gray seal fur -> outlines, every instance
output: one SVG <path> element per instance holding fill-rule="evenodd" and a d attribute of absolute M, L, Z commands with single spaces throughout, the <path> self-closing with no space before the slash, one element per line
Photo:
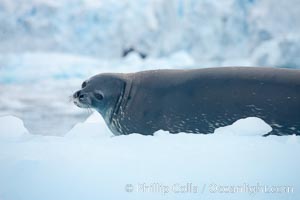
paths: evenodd
<path fill-rule="evenodd" d="M 84 82 L 83 88 L 74 94 L 74 103 L 80 107 L 90 107 L 95 109 L 102 115 L 111 131 L 116 135 L 125 135 L 133 133 L 139 133 L 145 135 L 151 135 L 158 130 L 164 130 L 173 133 L 185 132 L 190 133 L 212 133 L 216 128 L 229 125 L 239 119 L 249 117 L 260 117 L 274 129 L 267 135 L 289 135 L 293 134 L 300 135 L 300 70 L 292 69 L 257 67 L 219 67 L 217 68 L 208 68 L 184 70 L 152 70 L 125 74 L 111 73 L 99 74 Z M 97 92 L 101 94 L 99 98 L 95 98 Z"/>

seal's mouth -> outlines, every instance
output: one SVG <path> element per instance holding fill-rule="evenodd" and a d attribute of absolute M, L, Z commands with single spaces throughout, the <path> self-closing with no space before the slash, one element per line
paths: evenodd
<path fill-rule="evenodd" d="M 85 103 L 87 102 L 82 102 L 78 100 L 80 99 L 73 99 L 73 103 L 77 106 L 81 108 L 90 108 L 89 104 Z"/>

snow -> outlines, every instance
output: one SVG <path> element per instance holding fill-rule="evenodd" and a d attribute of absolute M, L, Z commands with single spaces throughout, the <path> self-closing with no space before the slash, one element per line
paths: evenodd
<path fill-rule="evenodd" d="M 222 134 L 227 133 L 225 134 L 242 135 L 260 135 L 260 136 L 268 133 L 272 131 L 272 130 L 271 126 L 261 119 L 256 117 L 249 117 L 247 118 L 238 120 L 231 125 L 224 127 L 223 127 L 216 129 L 214 133 L 217 134 Z"/>
<path fill-rule="evenodd" d="M 98 112 L 94 112 L 92 115 L 87 118 L 85 122 L 79 123 L 74 126 L 68 133 L 66 136 L 67 137 L 71 139 L 82 139 L 92 137 L 99 137 L 101 136 L 106 137 L 113 136 L 113 135 L 108 128 L 105 123 L 105 122 L 101 116 Z"/>
<path fill-rule="evenodd" d="M 4 200 L 29 200 L 42 199 L 46 200 L 81 199 L 204 199 L 296 199 L 300 197 L 297 189 L 300 185 L 298 178 L 300 163 L 297 155 L 300 150 L 300 145 L 296 136 L 270 137 L 263 137 L 259 135 L 267 133 L 269 129 L 266 124 L 257 118 L 249 118 L 240 120 L 222 130 L 218 130 L 218 134 L 203 135 L 199 134 L 170 134 L 160 130 L 153 136 L 144 136 L 137 134 L 112 137 L 99 114 L 94 113 L 84 122 L 74 127 L 65 137 L 22 135 L 26 130 L 19 119 L 9 116 L 0 118 L 1 127 L 6 124 L 9 128 L 2 128 L 0 140 L 0 197 Z M 255 192 L 253 187 L 258 185 L 270 187 L 275 186 L 284 186 L 289 187 L 289 192 L 273 193 L 269 191 Z M 234 193 L 226 192 L 221 187 L 227 186 L 247 186 L 248 190 Z M 2 137 L 3 133 L 14 138 L 8 142 L 7 137 Z M 187 189 L 189 185 L 193 186 L 194 190 Z M 217 185 L 220 190 L 216 191 Z"/>

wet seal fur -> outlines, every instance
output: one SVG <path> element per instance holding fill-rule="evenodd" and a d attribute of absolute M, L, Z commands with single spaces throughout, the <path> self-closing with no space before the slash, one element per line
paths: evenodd
<path fill-rule="evenodd" d="M 73 95 L 74 103 L 79 107 L 96 109 L 103 117 L 111 131 L 116 135 L 125 135 L 133 133 L 138 133 L 149 136 L 159 129 L 175 133 L 183 132 L 190 133 L 212 133 L 216 128 L 229 125 L 239 119 L 249 117 L 260 117 L 274 129 L 267 135 L 289 135 L 293 134 L 300 135 L 300 70 L 294 69 L 251 67 L 220 67 L 218 68 L 208 68 L 184 70 L 153 70 L 127 74 L 115 73 L 106 73 L 97 75 L 84 82 L 81 89 Z"/>

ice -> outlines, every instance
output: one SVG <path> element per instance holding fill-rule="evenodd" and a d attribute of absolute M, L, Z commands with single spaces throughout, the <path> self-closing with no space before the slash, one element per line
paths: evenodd
<path fill-rule="evenodd" d="M 6 116 L 0 118 L 0 139 L 17 139 L 25 135 L 26 134 L 28 134 L 28 130 L 24 127 L 23 121 L 18 118 L 13 116 Z"/>
<path fill-rule="evenodd" d="M 6 200 L 18 199 L 23 200 L 32 200 L 39 199 L 50 200 L 81 199 L 213 199 L 296 199 L 300 197 L 296 189 L 300 187 L 298 179 L 300 163 L 297 155 L 300 150 L 300 143 L 295 136 L 271 137 L 261 137 L 260 134 L 270 131 L 265 123 L 256 118 L 242 119 L 224 129 L 219 129 L 217 134 L 202 135 L 198 134 L 169 134 L 160 130 L 153 136 L 144 136 L 137 134 L 112 137 L 103 128 L 104 124 L 99 113 L 93 113 L 86 121 L 75 127 L 64 137 L 22 136 L 25 130 L 20 120 L 12 116 L 0 118 L 1 126 L 11 124 L 15 128 L 9 127 L 6 132 L 18 139 L 8 142 L 4 137 L 0 137 L 0 198 Z M 237 186 L 245 184 L 252 186 L 290 186 L 291 191 L 287 193 L 242 192 L 236 193 L 217 193 L 213 191 L 216 184 L 220 186 Z M 196 193 L 191 192 L 181 193 L 165 189 L 175 184 L 183 186 L 190 184 L 199 188 Z M 142 190 L 144 184 L 148 186 L 158 184 L 164 186 L 165 190 Z M 133 187 L 133 192 L 127 192 L 125 188 L 130 183 Z M 234 130 L 234 134 L 228 134 L 227 129 Z M 251 133 L 247 131 L 248 127 L 252 129 Z M 1 134 L 5 131 L 2 126 Z"/>
<path fill-rule="evenodd" d="M 247 118 L 238 120 L 231 125 L 224 127 L 223 127 L 216 129 L 214 133 L 217 134 L 222 134 L 227 133 L 225 134 L 240 135 L 251 136 L 258 135 L 262 136 L 272 131 L 272 130 L 271 126 L 261 119 L 256 117 L 249 117 Z"/>
<path fill-rule="evenodd" d="M 179 51 L 167 57 L 161 58 L 151 58 L 144 60 L 139 57 L 136 53 L 129 54 L 124 60 L 114 59 L 99 59 L 87 56 L 76 56 L 71 54 L 63 53 L 35 52 L 36 53 L 30 52 L 19 54 L 10 53 L 0 54 L 0 62 L 2 66 L 0 68 L 0 83 L 10 84 L 18 84 L 42 82 L 55 80 L 56 81 L 66 80 L 73 81 L 82 81 L 82 79 L 86 79 L 95 74 L 107 72 L 131 72 L 161 68 L 195 67 L 195 60 L 187 53 L 183 51 Z M 50 87 L 52 85 L 44 85 Z"/>
<path fill-rule="evenodd" d="M 95 137 L 106 137 L 113 136 L 113 135 L 110 131 L 106 125 L 104 120 L 101 115 L 97 112 L 93 112 L 84 122 L 76 124 L 68 133 L 66 136 L 67 137 L 75 139 L 81 139 Z"/>

